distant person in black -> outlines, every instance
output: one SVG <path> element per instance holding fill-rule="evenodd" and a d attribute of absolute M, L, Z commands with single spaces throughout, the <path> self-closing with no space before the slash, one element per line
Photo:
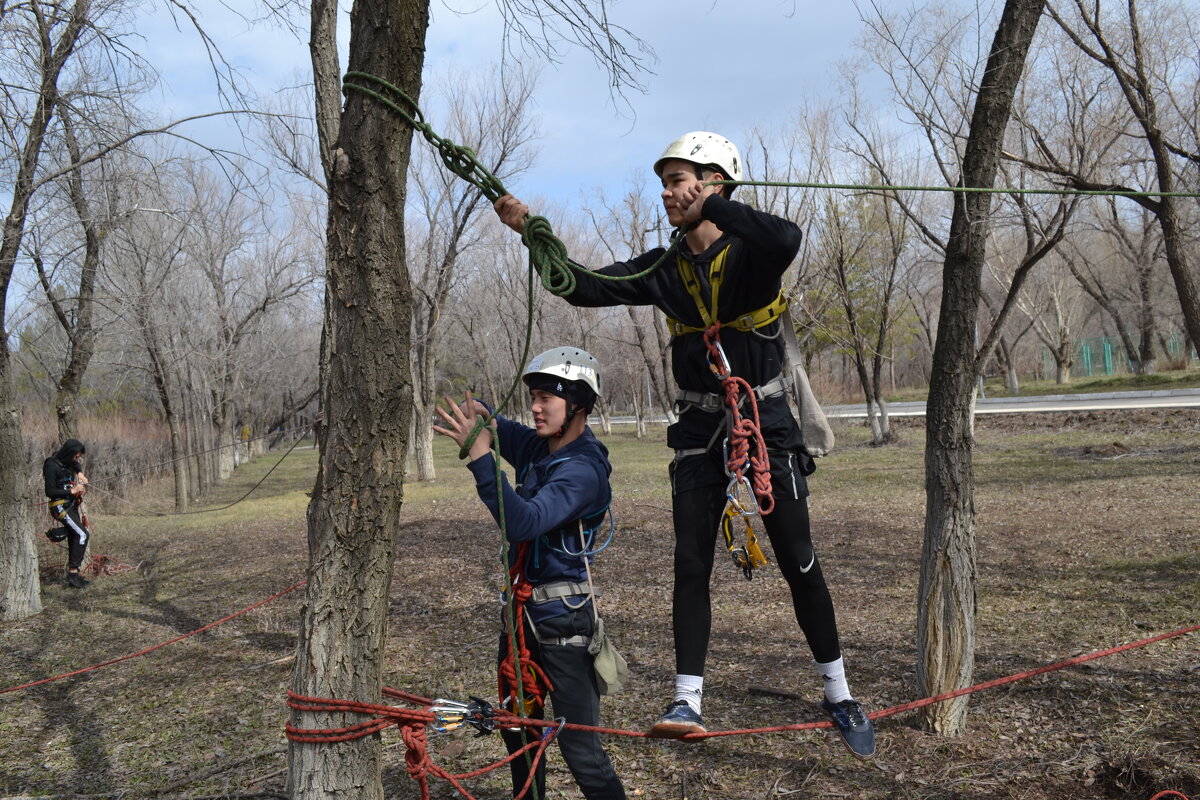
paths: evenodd
<path fill-rule="evenodd" d="M 85 444 L 75 439 L 67 439 L 59 450 L 44 462 L 43 469 L 45 492 L 49 500 L 49 512 L 60 523 L 60 527 L 49 530 L 45 535 L 53 541 L 68 541 L 68 562 L 66 580 L 71 587 L 82 588 L 89 583 L 80 573 L 89 537 L 87 529 L 83 523 L 80 505 L 86 489 L 87 479 L 83 472 L 82 459 L 86 452 Z"/>

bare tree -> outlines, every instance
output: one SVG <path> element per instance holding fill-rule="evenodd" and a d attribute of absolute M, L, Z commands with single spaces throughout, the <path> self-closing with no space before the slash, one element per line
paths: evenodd
<path fill-rule="evenodd" d="M 441 320 L 460 257 L 479 244 L 480 233 L 476 224 L 480 210 L 490 210 L 483 192 L 445 168 L 429 147 L 418 150 L 411 176 L 414 213 L 410 219 L 408 268 L 414 291 L 412 369 L 417 402 L 412 444 L 417 480 L 434 480 L 431 418 L 439 395 L 435 369 L 442 329 Z M 523 69 L 506 71 L 497 85 L 489 69 L 485 79 L 473 83 L 460 75 L 450 77 L 437 95 L 448 101 L 446 138 L 471 149 L 492 174 L 504 182 L 526 169 L 529 162 L 529 144 L 535 134 L 530 111 L 534 76 Z"/>
<path fill-rule="evenodd" d="M 1062 252 L 1065 263 L 1082 288 L 1108 316 L 1124 349 L 1134 374 L 1154 374 L 1157 363 L 1156 349 L 1158 309 L 1155 275 L 1162 259 L 1162 242 L 1161 229 L 1151 212 L 1116 198 L 1107 198 L 1101 209 L 1091 216 L 1093 235 L 1083 242 L 1073 242 L 1072 247 Z"/>
<path fill-rule="evenodd" d="M 618 205 L 610 205 L 601 194 L 598 201 L 604 212 L 601 217 L 595 210 L 588 210 L 596 244 L 603 249 L 602 259 L 613 263 L 650 250 L 650 234 L 657 234 L 659 240 L 663 238 L 661 209 L 652 211 L 646 199 L 645 175 L 639 171 L 633 179 L 633 186 Z M 644 370 L 638 374 L 638 386 L 645 379 L 649 381 L 660 408 L 670 424 L 675 422 L 674 404 L 675 386 L 669 358 L 670 336 L 666 327 L 665 316 L 652 307 L 627 305 L 623 307 L 631 329 L 628 337 L 621 333 L 622 338 L 632 338 L 641 357 Z M 644 433 L 644 413 L 649 407 L 641 405 L 640 391 L 634 395 L 639 401 L 636 407 L 639 438 Z"/>
<path fill-rule="evenodd" d="M 878 446 L 891 440 L 891 434 L 886 402 L 883 395 L 882 375 L 897 310 L 896 304 L 905 250 L 909 248 L 907 220 L 887 197 L 865 195 L 851 198 L 831 198 L 822 204 L 822 231 L 817 260 L 825 269 L 839 314 L 833 324 L 834 335 L 852 358 L 867 408 L 873 443 Z"/>
<path fill-rule="evenodd" d="M 1188 7 L 1175 3 L 1154 3 L 1144 12 L 1135 0 L 1129 0 L 1120 11 L 1107 11 L 1100 4 L 1078 0 L 1064 0 L 1048 4 L 1047 11 L 1067 40 L 1108 73 L 1141 135 L 1126 157 L 1107 169 L 1082 170 L 1066 162 L 1060 151 L 1048 144 L 1026 162 L 1031 167 L 1062 178 L 1078 189 L 1108 191 L 1134 191 L 1139 188 L 1162 193 L 1157 197 L 1131 198 L 1154 215 L 1163 233 L 1163 253 L 1175 285 L 1186 331 L 1193 344 L 1200 340 L 1200 295 L 1186 245 L 1188 206 L 1172 194 L 1188 184 L 1185 171 L 1193 174 L 1200 161 L 1200 119 L 1198 115 L 1200 66 L 1195 58 L 1197 35 L 1195 16 Z M 1152 185 L 1134 188 L 1121 166 L 1142 159 L 1153 165 Z"/>
<path fill-rule="evenodd" d="M 175 279 L 184 256 L 183 242 L 188 230 L 183 220 L 168 212 L 152 211 L 130 214 L 111 235 L 112 249 L 122 268 L 108 271 L 107 284 L 125 307 L 123 315 L 145 354 L 145 368 L 150 377 L 168 429 L 171 463 L 174 478 L 175 510 L 186 511 L 189 504 L 190 479 L 184 429 L 186 405 L 182 396 L 182 363 L 184 356 L 180 351 L 179 330 L 168 321 L 177 319 L 185 304 L 167 288 L 171 280 Z"/>
<path fill-rule="evenodd" d="M 28 212 L 36 187 L 36 178 L 45 136 L 58 101 L 59 82 L 67 65 L 90 25 L 95 24 L 92 1 L 78 0 L 68 5 L 33 0 L 4 11 L 4 51 L 30 55 L 25 90 L 4 92 L 2 110 L 5 141 L 14 165 L 11 201 L 0 241 L 0 296 L 6 297 L 21 247 Z M 0 570 L 0 620 L 20 619 L 40 611 L 36 554 L 30 534 L 31 518 L 19 411 L 14 402 L 5 304 L 0 304 Z M 15 76 L 8 84 L 16 86 L 23 81 Z"/>
<path fill-rule="evenodd" d="M 943 288 L 926 419 L 926 516 L 918 598 L 918 684 L 923 695 L 934 695 L 970 685 L 973 674 L 976 560 L 972 432 L 973 400 L 981 363 L 976 347 L 976 326 L 991 207 L 990 194 L 956 192 L 943 274 Z M 1006 0 L 977 93 L 957 186 L 988 188 L 994 186 L 1014 97 L 1044 5 L 1044 0 Z M 926 724 L 939 733 L 956 736 L 965 726 L 967 703 L 962 697 L 927 707 L 923 715 Z"/>
<path fill-rule="evenodd" d="M 292 689 L 302 695 L 378 702 L 382 691 L 383 648 L 395 540 L 411 426 L 413 387 L 409 367 L 412 293 L 406 272 L 395 267 L 406 262 L 403 216 L 412 133 L 402 120 L 362 94 L 352 92 L 338 118 L 334 81 L 336 4 L 314 2 L 310 46 L 316 75 L 318 128 L 329 191 L 326 292 L 321 403 L 327 422 L 322 430 L 319 469 L 309 513 L 309 562 L 307 596 L 302 610 Z M 429 0 L 393 0 L 375 4 L 355 4 L 350 15 L 350 70 L 385 77 L 419 103 Z M 379 737 L 333 744 L 290 743 L 288 789 L 294 799 L 346 793 L 365 798 L 382 798 Z M 616 33 L 607 23 L 602 0 L 571 0 L 564 9 L 531 8 L 540 20 L 564 19 L 573 35 L 597 44 L 596 57 L 626 65 Z M 302 727 L 330 726 L 336 715 L 295 712 L 291 722 Z"/>

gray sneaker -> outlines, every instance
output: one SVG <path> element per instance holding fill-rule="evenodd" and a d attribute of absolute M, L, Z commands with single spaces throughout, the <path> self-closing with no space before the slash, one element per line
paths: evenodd
<path fill-rule="evenodd" d="M 876 747 L 875 733 L 872 722 L 862 709 L 860 703 L 850 698 L 834 704 L 822 699 L 821 707 L 831 716 L 844 744 L 855 757 L 862 759 L 870 759 L 875 755 Z"/>

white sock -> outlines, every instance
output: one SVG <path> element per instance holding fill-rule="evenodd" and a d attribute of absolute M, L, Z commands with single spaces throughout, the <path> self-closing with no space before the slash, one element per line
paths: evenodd
<path fill-rule="evenodd" d="M 701 706 L 704 680 L 703 676 L 677 674 L 675 680 L 675 701 L 685 701 L 697 715 L 701 714 Z"/>
<path fill-rule="evenodd" d="M 835 704 L 843 700 L 852 699 L 852 695 L 849 689 L 845 674 L 843 659 L 840 657 L 834 661 L 826 663 L 815 662 L 818 673 L 823 678 L 825 699 Z"/>

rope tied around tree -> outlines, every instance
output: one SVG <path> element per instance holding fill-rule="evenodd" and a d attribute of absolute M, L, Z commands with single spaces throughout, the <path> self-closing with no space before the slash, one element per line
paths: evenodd
<path fill-rule="evenodd" d="M 348 742 L 379 733 L 391 726 L 398 726 L 405 748 L 405 766 L 407 772 L 419 786 L 421 800 L 430 799 L 429 778 L 433 777 L 447 781 L 465 800 L 476 800 L 461 783 L 497 769 L 520 757 L 531 758 L 530 774 L 525 784 L 514 800 L 526 797 L 530 792 L 535 769 L 549 745 L 567 725 L 561 718 L 551 722 L 524 719 L 502 710 L 488 708 L 490 729 L 493 723 L 508 727 L 525 724 L 543 727 L 545 732 L 504 758 L 476 770 L 464 773 L 451 773 L 434 763 L 429 753 L 427 727 L 437 724 L 437 716 L 434 711 L 435 703 L 442 703 L 384 687 L 383 694 L 424 707 L 416 709 L 364 702 L 309 697 L 288 691 L 288 706 L 294 710 L 315 713 L 347 713 L 369 715 L 369 719 L 338 728 L 300 728 L 285 723 L 285 732 L 289 741 L 328 744 Z"/>

